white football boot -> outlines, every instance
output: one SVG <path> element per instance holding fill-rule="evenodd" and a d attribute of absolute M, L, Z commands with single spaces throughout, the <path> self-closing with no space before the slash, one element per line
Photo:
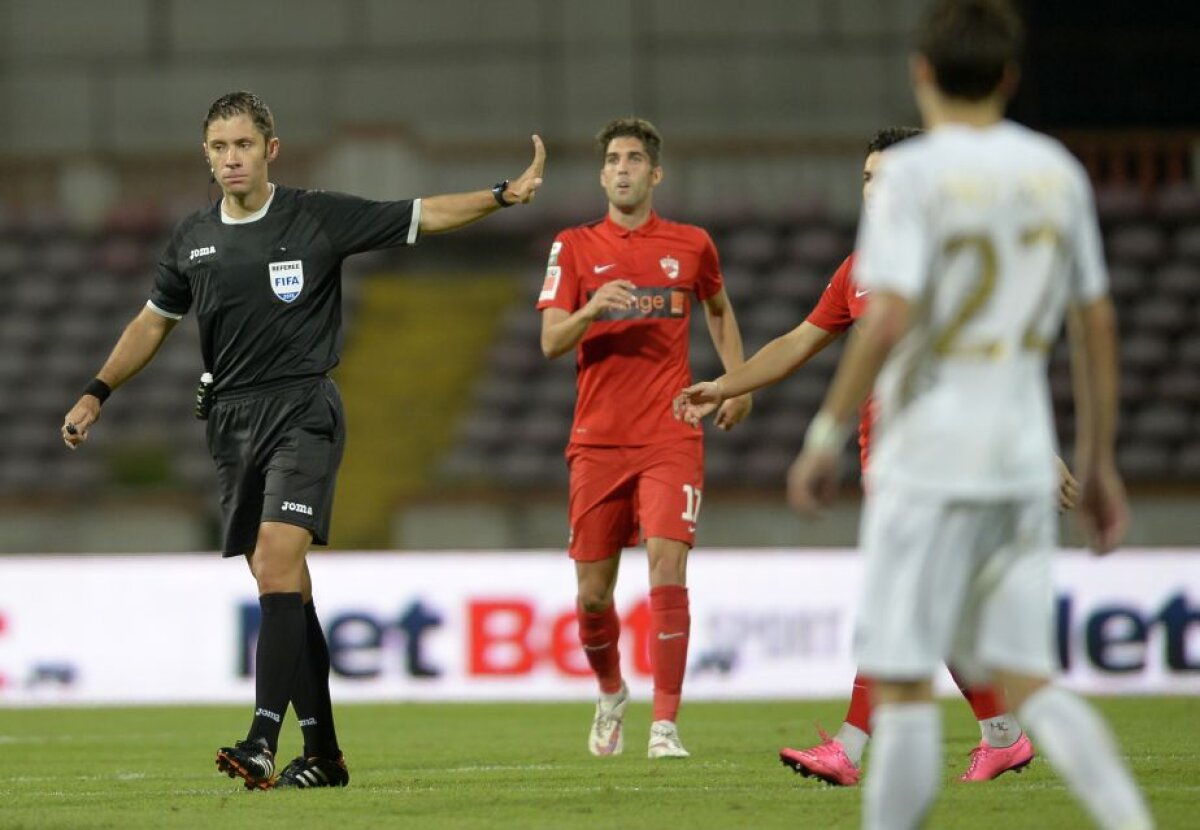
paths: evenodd
<path fill-rule="evenodd" d="M 691 755 L 682 745 L 676 724 L 672 721 L 660 720 L 652 723 L 650 733 L 647 755 L 649 759 L 674 758 L 686 758 Z"/>
<path fill-rule="evenodd" d="M 591 754 L 597 756 L 608 756 L 621 754 L 623 750 L 623 720 L 629 701 L 629 689 L 623 682 L 621 689 L 615 700 L 610 703 L 606 703 L 603 696 L 598 699 L 588 741 L 588 747 Z"/>

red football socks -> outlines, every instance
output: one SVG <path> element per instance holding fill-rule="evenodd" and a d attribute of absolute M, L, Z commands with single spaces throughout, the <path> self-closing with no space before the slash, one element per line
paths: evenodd
<path fill-rule="evenodd" d="M 676 721 L 686 666 L 690 628 L 689 598 L 686 587 L 679 585 L 666 585 L 652 588 L 650 594 L 652 626 L 651 659 L 654 681 L 653 720 Z"/>
<path fill-rule="evenodd" d="M 954 671 L 950 666 L 951 674 L 955 682 L 972 709 L 977 721 L 984 721 L 1000 716 L 1006 712 L 1006 705 L 996 688 L 990 685 L 981 685 L 971 686 L 965 683 Z"/>
<path fill-rule="evenodd" d="M 577 616 L 579 627 L 579 637 L 588 661 L 599 682 L 601 693 L 614 694 L 620 691 L 622 683 L 619 647 L 620 624 L 614 603 L 599 613 L 586 613 L 581 606 L 577 606 Z"/>
<path fill-rule="evenodd" d="M 849 706 L 844 721 L 867 734 L 871 734 L 871 680 L 860 673 L 855 676 Z"/>

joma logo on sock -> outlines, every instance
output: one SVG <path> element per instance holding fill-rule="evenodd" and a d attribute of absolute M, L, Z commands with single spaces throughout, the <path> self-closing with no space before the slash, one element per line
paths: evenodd
<path fill-rule="evenodd" d="M 315 717 L 303 719 L 298 721 L 298 725 L 302 728 L 316 725 L 317 721 Z"/>
<path fill-rule="evenodd" d="M 296 512 L 311 516 L 313 515 L 313 510 L 311 506 L 288 501 L 283 501 L 281 510 Z"/>
<path fill-rule="evenodd" d="M 276 722 L 281 722 L 281 715 L 260 707 L 255 709 L 255 715 L 256 717 L 260 716 L 268 718 Z"/>

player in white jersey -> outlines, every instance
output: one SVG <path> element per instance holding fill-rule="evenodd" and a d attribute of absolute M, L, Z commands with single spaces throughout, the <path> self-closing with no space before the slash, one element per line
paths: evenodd
<path fill-rule="evenodd" d="M 861 534 L 867 571 L 857 639 L 860 668 L 876 680 L 875 747 L 863 812 L 865 828 L 919 827 L 934 800 L 941 775 L 941 724 L 930 681 L 942 660 L 952 660 L 971 680 L 997 679 L 1018 716 L 1101 828 L 1147 828 L 1153 822 L 1104 722 L 1082 700 L 1050 683 L 1054 670 L 1051 559 L 1056 543 L 1053 419 L 1046 379 L 1047 354 L 1070 306 L 1072 345 L 1086 370 L 1077 374 L 1077 470 L 1082 484 L 1079 511 L 1094 550 L 1105 553 L 1121 541 L 1128 509 L 1114 462 L 1116 399 L 1115 323 L 1090 188 L 1080 165 L 1054 141 L 1002 119 L 1005 103 L 1015 87 L 1021 24 L 1005 0 L 935 0 L 923 21 L 912 71 L 916 98 L 929 132 L 894 149 L 882 170 L 859 234 L 858 280 L 873 296 L 789 477 L 789 497 L 798 509 L 810 511 L 829 501 L 836 489 L 838 457 L 859 401 L 874 387 L 879 417 Z"/>

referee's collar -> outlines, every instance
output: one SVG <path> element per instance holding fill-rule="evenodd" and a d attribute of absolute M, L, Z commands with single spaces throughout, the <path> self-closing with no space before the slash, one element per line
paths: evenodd
<path fill-rule="evenodd" d="M 651 210 L 645 222 L 633 229 L 626 228 L 613 221 L 610 215 L 606 212 L 603 223 L 609 233 L 621 237 L 642 236 L 651 234 L 657 229 L 661 222 L 656 212 Z"/>
<path fill-rule="evenodd" d="M 235 218 L 228 215 L 224 210 L 224 198 L 222 198 L 219 208 L 221 223 L 229 225 L 233 225 L 248 224 L 257 221 L 267 214 L 272 203 L 277 190 L 276 186 L 272 183 L 268 182 L 270 190 L 268 198 L 262 207 L 258 210 L 251 214 L 241 218 Z"/>

